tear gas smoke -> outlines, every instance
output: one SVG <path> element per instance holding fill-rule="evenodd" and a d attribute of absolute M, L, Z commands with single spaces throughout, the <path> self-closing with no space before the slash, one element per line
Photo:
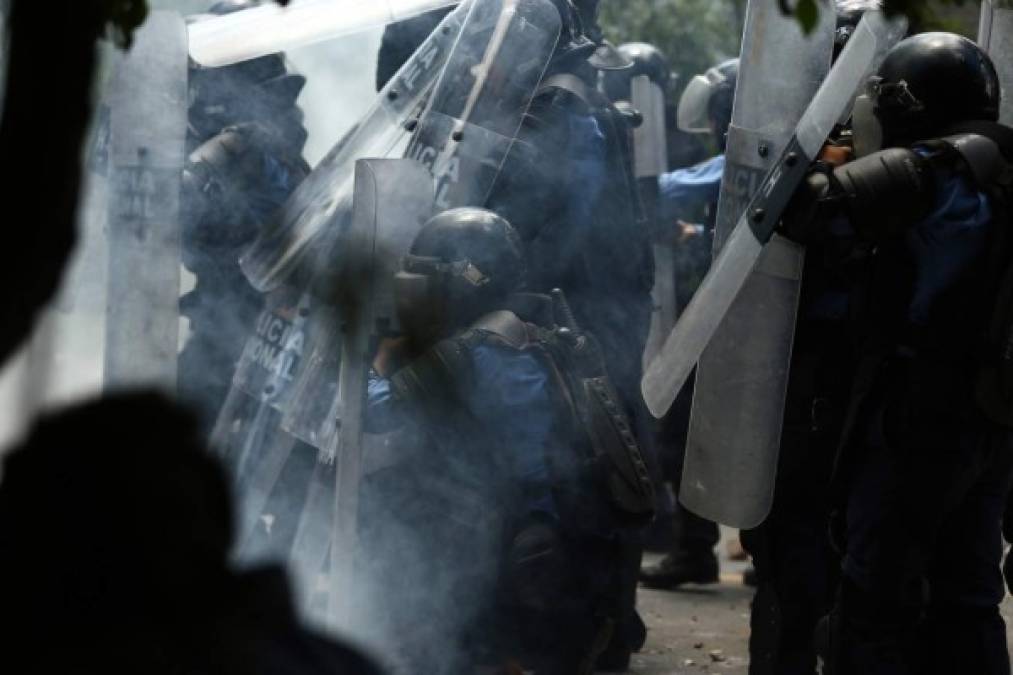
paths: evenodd
<path fill-rule="evenodd" d="M 108 259 L 106 235 L 107 181 L 102 174 L 87 171 L 79 220 L 80 240 L 58 300 L 37 325 L 32 341 L 6 364 L 0 376 L 0 399 L 9 413 L 0 418 L 0 447 L 7 447 L 20 436 L 32 417 L 41 409 L 84 398 L 101 391 Z M 304 111 L 309 137 L 304 156 L 313 166 L 357 120 L 372 100 L 376 53 L 381 32 L 376 31 L 297 50 L 290 55 L 293 65 L 309 79 L 298 103 Z M 212 2 L 205 0 L 178 2 L 158 0 L 149 3 L 153 10 L 168 9 L 191 14 L 206 11 Z M 181 294 L 193 289 L 194 279 L 184 269 Z M 91 166 L 105 160 L 91 153 L 83 160 Z M 103 72 L 108 75 L 111 56 L 106 47 Z M 185 320 L 181 326 L 181 344 L 187 339 L 188 331 Z M 101 133 L 103 120 L 95 119 L 95 134 Z M 92 149 L 102 148 L 102 139 L 96 138 Z M 0 5 L 2 14 L 6 1 Z"/>

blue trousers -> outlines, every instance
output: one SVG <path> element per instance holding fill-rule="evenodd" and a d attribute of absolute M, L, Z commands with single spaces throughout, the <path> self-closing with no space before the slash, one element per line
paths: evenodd
<path fill-rule="evenodd" d="M 845 537 L 842 583 L 834 611 L 835 674 L 889 675 L 965 673 L 1008 675 L 1010 671 L 1004 623 L 997 608 L 1005 593 L 1000 567 L 1002 553 L 1001 522 L 1013 469 L 1011 433 L 980 422 L 975 430 L 939 434 L 927 428 L 919 443 L 901 449 L 866 447 L 852 469 L 843 521 Z"/>

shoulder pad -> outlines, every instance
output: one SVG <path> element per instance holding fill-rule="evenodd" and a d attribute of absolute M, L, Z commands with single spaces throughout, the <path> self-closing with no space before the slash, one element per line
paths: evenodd
<path fill-rule="evenodd" d="M 941 139 L 957 152 L 963 159 L 977 183 L 983 186 L 994 183 L 1008 167 L 999 146 L 995 141 L 980 134 L 966 133 L 946 137 Z"/>
<path fill-rule="evenodd" d="M 555 91 L 564 91 L 578 100 L 591 110 L 602 107 L 602 98 L 599 93 L 586 83 L 582 78 L 575 74 L 566 72 L 562 72 L 549 76 L 544 80 L 536 93 L 536 97 Z"/>
<path fill-rule="evenodd" d="M 493 337 L 497 341 L 515 349 L 524 349 L 529 343 L 528 325 L 512 312 L 504 310 L 485 315 L 473 324 L 468 332 L 482 334 Z"/>
<path fill-rule="evenodd" d="M 441 341 L 420 357 L 391 376 L 390 380 L 393 394 L 397 399 L 426 407 L 438 406 L 453 399 L 458 389 L 458 383 L 469 380 L 472 363 L 468 351 L 468 345 L 458 339 L 450 338 Z"/>

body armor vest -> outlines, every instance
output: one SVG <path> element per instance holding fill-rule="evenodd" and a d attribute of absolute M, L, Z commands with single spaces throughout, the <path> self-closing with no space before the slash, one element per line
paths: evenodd
<path fill-rule="evenodd" d="M 486 315 L 461 334 L 438 343 L 427 354 L 392 377 L 392 390 L 399 398 L 421 405 L 433 414 L 448 414 L 447 404 L 457 406 L 458 383 L 470 381 L 471 353 L 479 345 L 488 344 L 511 350 L 534 352 L 549 374 L 557 418 L 556 431 L 561 442 L 548 445 L 567 448 L 567 456 L 545 458 L 552 472 L 553 489 L 565 517 L 582 527 L 592 526 L 599 531 L 644 524 L 654 516 L 654 491 L 630 422 L 606 370 L 604 361 L 594 336 L 565 326 L 545 326 L 523 321 L 516 313 L 503 310 Z"/>

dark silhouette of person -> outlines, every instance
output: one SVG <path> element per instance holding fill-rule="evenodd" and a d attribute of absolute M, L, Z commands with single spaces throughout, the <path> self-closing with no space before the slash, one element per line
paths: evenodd
<path fill-rule="evenodd" d="M 227 564 L 232 534 L 231 501 L 222 472 L 201 446 L 193 419 L 156 394 L 120 394 L 44 418 L 4 462 L 0 486 L 0 673 L 376 673 L 374 666 L 356 653 L 306 629 L 295 616 L 284 574 L 273 568 L 238 573 Z M 0 125 L 0 152 L 7 160 L 0 169 L 9 217 L 0 262 L 0 364 L 28 339 L 39 311 L 54 297 L 76 239 L 75 227 L 82 171 L 82 149 L 93 110 L 91 93 L 97 70 L 96 40 L 112 30 L 123 44 L 145 15 L 145 3 L 135 0 L 88 2 L 6 0 L 2 8 L 5 76 Z"/>
<path fill-rule="evenodd" d="M 379 672 L 362 656 L 305 628 L 296 616 L 285 574 L 275 567 L 238 572 L 228 563 L 232 536 L 232 504 L 223 471 L 202 446 L 194 419 L 157 394 L 133 393 L 113 396 L 41 419 L 26 441 L 4 461 L 0 499 L 0 592 L 5 620 L 3 657 L 21 673 L 244 673 L 371 674 Z"/>

